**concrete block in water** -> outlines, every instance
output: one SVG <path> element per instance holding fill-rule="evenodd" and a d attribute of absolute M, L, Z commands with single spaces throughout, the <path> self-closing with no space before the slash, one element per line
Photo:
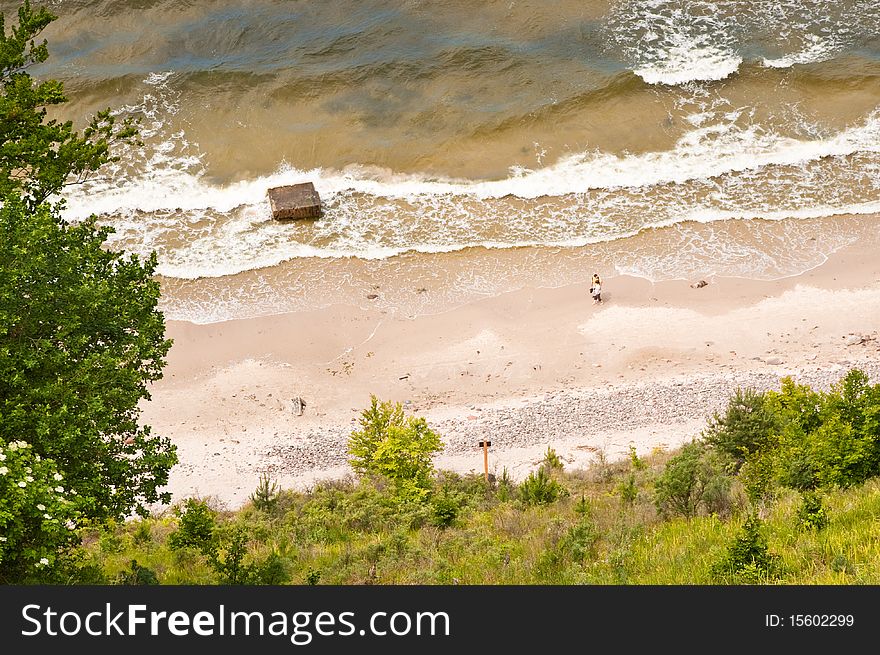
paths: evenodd
<path fill-rule="evenodd" d="M 273 219 L 298 219 L 319 218 L 322 213 L 320 196 L 311 182 L 270 188 L 268 193 Z"/>

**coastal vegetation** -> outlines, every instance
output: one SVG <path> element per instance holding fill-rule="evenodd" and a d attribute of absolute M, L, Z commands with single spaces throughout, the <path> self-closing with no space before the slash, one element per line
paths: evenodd
<path fill-rule="evenodd" d="M 34 11 L 26 0 L 18 12 L 18 23 L 9 34 L 0 18 L 0 263 L 0 583 L 65 581 L 76 572 L 80 529 L 139 513 L 146 516 L 148 504 L 170 500 L 161 490 L 176 459 L 175 446 L 140 424 L 138 402 L 149 398 L 148 384 L 160 378 L 170 343 L 164 336 L 164 318 L 157 308 L 160 287 L 154 278 L 155 256 L 144 260 L 105 247 L 110 228 L 99 226 L 95 217 L 71 225 L 62 218 L 63 202 L 55 197 L 65 184 L 80 182 L 114 159 L 113 145 L 136 140 L 136 127 L 127 121 L 117 122 L 109 110 L 98 113 L 80 134 L 70 123 L 47 119 L 47 107 L 65 102 L 61 84 L 54 81 L 34 82 L 27 70 L 48 57 L 47 45 L 34 39 L 55 17 L 43 8 Z"/>
<path fill-rule="evenodd" d="M 518 484 L 505 471 L 486 482 L 481 475 L 432 470 L 419 494 L 403 493 L 396 477 L 359 465 L 359 476 L 321 482 L 304 491 L 279 490 L 266 474 L 243 509 L 228 512 L 210 498 L 191 498 L 153 516 L 84 531 L 84 562 L 93 581 L 127 584 L 785 584 L 877 584 L 880 580 L 880 544 L 875 535 L 880 512 L 880 385 L 870 385 L 861 370 L 852 370 L 831 390 L 821 393 L 785 379 L 780 390 L 763 393 L 743 389 L 732 397 L 725 412 L 711 418 L 699 438 L 675 451 L 658 450 L 611 463 L 599 451 L 588 470 L 569 470 L 551 447 L 536 470 Z M 362 414 L 360 435 L 370 434 L 373 444 L 399 440 L 398 424 L 422 425 L 417 418 L 404 417 L 401 407 L 375 400 Z M 418 451 L 419 434 L 431 450 L 434 440 L 423 430 L 413 430 L 408 443 Z"/>

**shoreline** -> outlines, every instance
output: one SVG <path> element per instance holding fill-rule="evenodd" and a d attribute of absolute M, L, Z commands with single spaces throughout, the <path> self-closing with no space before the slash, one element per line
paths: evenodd
<path fill-rule="evenodd" d="M 440 469 L 482 472 L 482 453 L 475 441 L 491 434 L 489 471 L 520 479 L 537 465 L 549 445 L 572 467 L 581 467 L 603 455 L 609 460 L 624 456 L 632 444 L 641 455 L 659 446 L 673 448 L 699 434 L 711 412 L 721 408 L 736 385 L 775 389 L 783 375 L 824 388 L 853 366 L 859 366 L 880 382 L 880 261 L 872 244 L 857 243 L 834 252 L 826 262 L 800 275 L 768 281 L 716 276 L 702 289 L 681 280 L 655 282 L 624 275 L 604 279 L 602 305 L 593 306 L 586 284 L 526 288 L 475 301 L 440 313 L 405 319 L 383 309 L 341 304 L 301 312 L 204 324 L 168 320 L 166 333 L 174 340 L 163 379 L 150 388 L 154 400 L 143 404 L 142 421 L 177 444 L 180 463 L 172 469 L 168 487 L 175 502 L 191 495 L 212 496 L 230 509 L 244 504 L 265 470 L 283 487 L 303 488 L 318 480 L 346 475 L 345 444 L 372 392 L 426 418 L 447 446 L 435 461 Z M 291 400 L 299 396 L 307 402 L 301 417 L 294 411 Z"/>

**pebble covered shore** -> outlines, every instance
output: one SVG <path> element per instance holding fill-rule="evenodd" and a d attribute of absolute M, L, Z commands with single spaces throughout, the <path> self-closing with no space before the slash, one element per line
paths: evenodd
<path fill-rule="evenodd" d="M 737 371 L 708 375 L 692 375 L 610 386 L 606 388 L 567 389 L 480 406 L 474 405 L 461 416 L 433 418 L 431 409 L 421 413 L 446 444 L 442 455 L 474 454 L 476 442 L 487 437 L 492 440 L 494 452 L 545 444 L 579 442 L 601 444 L 603 435 L 663 426 L 670 431 L 694 430 L 687 438 L 699 436 L 699 428 L 692 430 L 696 422 L 703 425 L 714 412 L 723 410 L 736 388 L 779 389 L 781 379 L 789 375 L 798 383 L 826 391 L 853 367 L 866 372 L 874 383 L 880 382 L 880 350 L 873 344 L 856 357 L 821 366 L 801 367 L 771 366 L 764 370 Z M 294 476 L 346 466 L 346 445 L 354 424 L 346 424 L 295 431 L 279 436 L 279 443 L 255 455 L 262 463 L 262 469 L 274 475 Z"/>

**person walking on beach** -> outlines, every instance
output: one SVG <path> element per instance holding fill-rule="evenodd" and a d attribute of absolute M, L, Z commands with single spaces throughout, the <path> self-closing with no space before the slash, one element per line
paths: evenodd
<path fill-rule="evenodd" d="M 594 273 L 592 279 L 590 291 L 595 305 L 602 302 L 601 297 L 601 281 L 598 273 Z"/>

